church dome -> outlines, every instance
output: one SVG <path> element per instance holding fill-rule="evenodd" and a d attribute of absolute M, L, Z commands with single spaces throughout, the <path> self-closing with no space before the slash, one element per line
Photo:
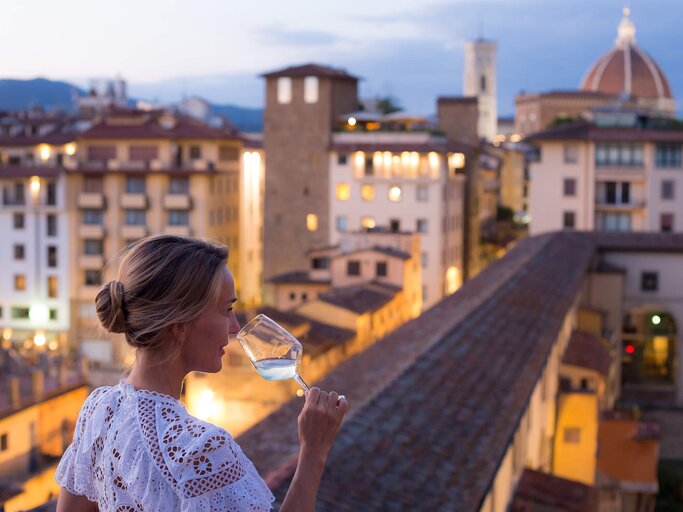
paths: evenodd
<path fill-rule="evenodd" d="M 655 107 L 668 111 L 675 108 L 672 93 L 667 78 L 653 59 L 645 52 L 636 46 L 635 26 L 630 17 L 630 9 L 624 9 L 624 16 L 619 26 L 615 47 L 602 56 L 589 70 L 582 81 L 581 90 L 586 91 L 622 95 L 648 100 Z"/>

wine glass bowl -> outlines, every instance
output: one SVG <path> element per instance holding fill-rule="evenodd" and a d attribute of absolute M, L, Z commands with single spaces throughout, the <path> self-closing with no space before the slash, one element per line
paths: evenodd
<path fill-rule="evenodd" d="M 282 380 L 292 378 L 306 391 L 310 390 L 299 374 L 298 369 L 303 352 L 303 348 L 300 342 L 284 328 L 264 314 L 259 314 L 242 327 L 237 335 L 237 339 L 258 373 L 266 380 Z"/>

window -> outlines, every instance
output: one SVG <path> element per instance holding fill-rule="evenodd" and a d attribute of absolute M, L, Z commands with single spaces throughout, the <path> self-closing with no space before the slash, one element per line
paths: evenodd
<path fill-rule="evenodd" d="M 601 220 L 598 224 L 603 231 L 630 231 L 631 227 L 631 215 L 626 212 L 609 212 L 602 215 Z"/>
<path fill-rule="evenodd" d="M 17 291 L 25 291 L 26 289 L 26 276 L 22 274 L 16 274 L 14 277 L 14 289 Z"/>
<path fill-rule="evenodd" d="M 601 166 L 641 166 L 643 163 L 643 148 L 641 144 L 623 143 L 600 143 L 596 145 L 596 165 Z"/>
<path fill-rule="evenodd" d="M 84 284 L 87 286 L 102 286 L 102 275 L 100 271 L 96 270 L 84 270 Z"/>
<path fill-rule="evenodd" d="M 396 185 L 393 185 L 389 187 L 388 192 L 388 199 L 392 202 L 398 202 L 401 200 L 402 196 L 402 190 L 400 186 Z"/>
<path fill-rule="evenodd" d="M 312 268 L 315 269 L 328 269 L 330 260 L 329 257 L 314 257 L 316 258 L 312 258 Z"/>
<path fill-rule="evenodd" d="M 83 251 L 85 255 L 103 255 L 103 240 L 99 239 L 85 239 L 84 242 Z"/>
<path fill-rule="evenodd" d="M 171 177 L 169 181 L 169 194 L 189 194 L 189 178 L 185 176 L 183 177 Z"/>
<path fill-rule="evenodd" d="M 630 183 L 626 182 L 622 182 L 621 185 L 621 204 L 630 204 Z"/>
<path fill-rule="evenodd" d="M 12 307 L 12 318 L 15 319 L 29 319 L 29 314 L 30 312 L 28 307 Z"/>
<path fill-rule="evenodd" d="M 364 175 L 367 176 L 373 176 L 374 174 L 374 161 L 373 157 L 366 157 L 365 162 Z"/>
<path fill-rule="evenodd" d="M 345 153 L 338 153 L 337 157 L 337 161 L 338 165 L 347 165 L 348 161 L 348 155 Z"/>
<path fill-rule="evenodd" d="M 660 230 L 663 232 L 673 232 L 674 228 L 674 215 L 671 213 L 662 213 L 660 216 Z"/>
<path fill-rule="evenodd" d="M 219 148 L 219 160 L 225 162 L 231 161 L 235 161 L 235 162 L 239 160 L 239 151 L 238 147 L 234 146 L 225 145 L 221 145 Z"/>
<path fill-rule="evenodd" d="M 202 158 L 201 146 L 197 145 L 191 145 L 189 148 L 189 156 L 190 160 L 198 160 Z"/>
<path fill-rule="evenodd" d="M 318 102 L 319 90 L 318 77 L 313 76 L 309 76 L 304 78 L 304 102 L 311 104 Z"/>
<path fill-rule="evenodd" d="M 56 308 L 50 308 L 49 311 L 49 320 L 52 321 L 57 321 L 58 319 L 58 313 Z"/>
<path fill-rule="evenodd" d="M 51 298 L 56 298 L 58 295 L 58 278 L 55 276 L 49 276 L 47 282 L 48 297 Z"/>
<path fill-rule="evenodd" d="M 85 175 L 83 183 L 83 193 L 95 193 L 99 194 L 103 193 L 103 180 L 101 176 L 93 176 Z"/>
<path fill-rule="evenodd" d="M 565 197 L 572 197 L 576 196 L 576 178 L 565 178 L 563 186 L 563 193 Z"/>
<path fill-rule="evenodd" d="M 337 231 L 342 232 L 346 232 L 348 227 L 347 218 L 346 216 L 337 216 L 336 219 L 336 227 Z"/>
<path fill-rule="evenodd" d="M 20 205 L 25 204 L 25 190 L 24 183 L 19 182 L 14 184 L 14 204 Z"/>
<path fill-rule="evenodd" d="M 19 212 L 15 212 L 13 215 L 13 223 L 14 229 L 24 229 L 25 225 L 25 218 L 24 214 Z"/>
<path fill-rule="evenodd" d="M 428 223 L 427 219 L 417 219 L 416 226 L 416 231 L 420 233 L 427 233 L 428 229 Z"/>
<path fill-rule="evenodd" d="M 580 437 L 581 429 L 574 427 L 566 427 L 564 430 L 564 443 L 576 444 L 580 443 Z"/>
<path fill-rule="evenodd" d="M 88 209 L 84 209 L 82 212 L 83 224 L 90 225 L 103 225 L 103 210 Z"/>
<path fill-rule="evenodd" d="M 283 104 L 287 104 L 291 103 L 292 97 L 292 79 L 289 77 L 280 77 L 277 81 L 277 99 L 278 103 Z"/>
<path fill-rule="evenodd" d="M 656 166 L 660 168 L 681 168 L 681 144 L 665 143 L 661 144 L 657 144 L 656 149 Z"/>
<path fill-rule="evenodd" d="M 575 227 L 575 212 L 571 211 L 567 211 L 563 212 L 563 228 L 568 229 L 574 229 Z"/>
<path fill-rule="evenodd" d="M 338 183 L 336 187 L 336 196 L 338 200 L 343 201 L 348 201 L 350 198 L 350 185 L 347 183 Z"/>
<path fill-rule="evenodd" d="M 426 252 L 422 252 L 421 255 L 421 266 L 422 268 L 426 268 L 428 264 L 428 253 Z"/>
<path fill-rule="evenodd" d="M 366 216 L 361 218 L 361 229 L 368 230 L 370 230 L 376 227 L 376 223 L 373 217 Z"/>
<path fill-rule="evenodd" d="M 375 190 L 373 185 L 368 184 L 364 184 L 361 188 L 361 196 L 363 200 L 367 201 L 371 201 L 374 199 L 375 195 Z"/>
<path fill-rule="evenodd" d="M 57 266 L 57 247 L 55 246 L 48 246 L 47 249 L 47 264 L 49 268 L 56 268 Z"/>
<path fill-rule="evenodd" d="M 125 224 L 131 226 L 144 226 L 146 223 L 146 214 L 145 210 L 137 209 L 125 209 Z"/>
<path fill-rule="evenodd" d="M 290 292 L 289 296 L 290 300 L 294 301 L 295 299 L 296 301 L 296 294 L 294 292 Z"/>
<path fill-rule="evenodd" d="M 172 226 L 189 226 L 189 212 L 185 210 L 168 210 L 168 224 Z"/>
<path fill-rule="evenodd" d="M 57 202 L 57 184 L 53 181 L 48 181 L 46 191 L 46 201 L 48 206 L 56 206 Z"/>
<path fill-rule="evenodd" d="M 485 75 L 481 75 L 480 78 L 480 90 L 482 93 L 486 92 L 486 77 Z"/>
<path fill-rule="evenodd" d="M 14 259 L 20 261 L 25 259 L 25 246 L 22 244 L 15 244 L 14 247 Z"/>
<path fill-rule="evenodd" d="M 400 219 L 390 219 L 389 223 L 390 231 L 395 232 L 399 232 L 400 230 Z"/>
<path fill-rule="evenodd" d="M 311 213 L 306 215 L 306 226 L 308 231 L 312 232 L 317 231 L 318 227 L 318 218 L 316 214 Z"/>
<path fill-rule="evenodd" d="M 57 216 L 53 214 L 48 214 L 47 217 L 47 236 L 48 236 L 52 237 L 57 235 Z"/>
<path fill-rule="evenodd" d="M 418 202 L 427 202 L 428 200 L 428 190 L 429 192 L 428 186 L 424 185 L 418 185 L 416 189 L 416 197 Z"/>
<path fill-rule="evenodd" d="M 672 180 L 665 180 L 661 182 L 661 199 L 668 200 L 674 199 L 675 193 L 674 194 L 675 188 L 675 182 Z"/>
<path fill-rule="evenodd" d="M 641 273 L 641 291 L 658 291 L 658 273 L 651 271 L 645 271 Z"/>
<path fill-rule="evenodd" d="M 385 262 L 377 262 L 376 265 L 376 276 L 379 277 L 386 277 L 387 275 L 387 263 Z"/>
<path fill-rule="evenodd" d="M 570 164 L 578 162 L 578 149 L 577 145 L 573 144 L 565 144 L 563 149 L 564 157 L 564 163 Z"/>
<path fill-rule="evenodd" d="M 144 177 L 126 177 L 126 194 L 144 194 L 146 190 L 146 185 Z"/>
<path fill-rule="evenodd" d="M 307 298 L 307 294 L 306 292 L 302 292 L 301 297 L 302 301 L 306 301 L 308 297 Z"/>
<path fill-rule="evenodd" d="M 129 147 L 129 160 L 139 162 L 148 162 L 158 158 L 158 147 L 153 145 L 135 145 Z"/>
<path fill-rule="evenodd" d="M 8 450 L 8 433 L 4 433 L 0 435 L 0 452 L 3 452 Z"/>
<path fill-rule="evenodd" d="M 116 146 L 102 146 L 94 145 L 87 148 L 87 160 L 92 162 L 93 161 L 104 161 L 116 158 Z"/>
<path fill-rule="evenodd" d="M 356 260 L 349 260 L 347 263 L 347 275 L 352 276 L 359 276 L 360 274 L 360 261 Z"/>

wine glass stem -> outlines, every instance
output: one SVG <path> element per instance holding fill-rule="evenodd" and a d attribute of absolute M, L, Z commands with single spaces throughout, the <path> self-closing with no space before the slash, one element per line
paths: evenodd
<path fill-rule="evenodd" d="M 310 388 L 300 375 L 301 374 L 296 373 L 294 377 L 294 380 L 299 384 L 302 389 L 306 392 L 310 391 Z"/>

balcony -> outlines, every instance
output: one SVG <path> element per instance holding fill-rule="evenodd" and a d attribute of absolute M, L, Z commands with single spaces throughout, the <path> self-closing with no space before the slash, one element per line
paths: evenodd
<path fill-rule="evenodd" d="M 166 194 L 163 201 L 163 205 L 165 209 L 176 210 L 188 210 L 192 208 L 192 202 L 191 198 L 189 194 Z"/>
<path fill-rule="evenodd" d="M 192 230 L 190 226 L 173 226 L 169 225 L 164 228 L 164 234 L 174 235 L 187 236 L 192 236 Z"/>
<path fill-rule="evenodd" d="M 601 199 L 597 199 L 595 205 L 595 209 L 601 211 L 612 211 L 616 212 L 627 211 L 631 211 L 645 208 L 645 200 L 633 201 L 626 203 L 609 203 L 605 200 Z"/>
<path fill-rule="evenodd" d="M 101 270 L 104 266 L 104 255 L 81 255 L 79 261 L 81 269 L 94 270 Z"/>
<path fill-rule="evenodd" d="M 126 193 L 121 196 L 121 208 L 128 209 L 147 209 L 149 206 L 149 202 L 146 194 Z"/>
<path fill-rule="evenodd" d="M 147 227 L 143 225 L 124 225 L 121 229 L 121 236 L 126 240 L 135 240 L 146 237 L 149 233 Z"/>
<path fill-rule="evenodd" d="M 618 166 L 596 165 L 596 179 L 600 181 L 645 181 L 645 167 L 642 165 L 629 166 L 623 165 Z"/>
<path fill-rule="evenodd" d="M 103 225 L 99 224 L 81 224 L 79 227 L 79 237 L 86 239 L 100 239 L 104 238 L 105 234 L 105 229 Z"/>
<path fill-rule="evenodd" d="M 104 209 L 106 205 L 105 198 L 103 193 L 96 193 L 82 192 L 78 194 L 77 203 L 77 207 L 85 209 Z"/>

